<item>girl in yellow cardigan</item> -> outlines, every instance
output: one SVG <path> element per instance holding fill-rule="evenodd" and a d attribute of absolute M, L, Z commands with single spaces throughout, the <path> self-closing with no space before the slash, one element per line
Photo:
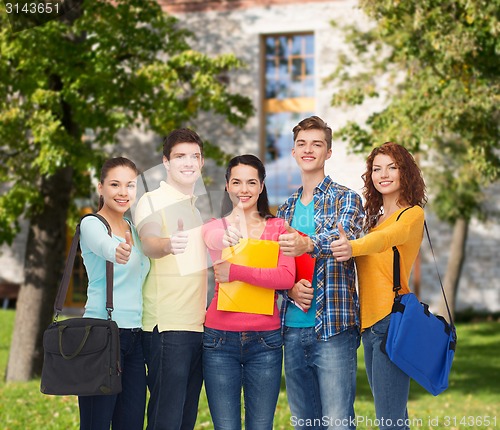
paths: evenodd
<path fill-rule="evenodd" d="M 366 163 L 366 171 L 362 177 L 364 181 L 365 212 L 364 237 L 349 241 L 339 224 L 340 239 L 331 242 L 331 249 L 334 257 L 339 261 L 345 261 L 352 257 L 356 257 L 360 300 L 361 326 L 367 375 L 374 399 L 376 414 L 380 429 L 409 429 L 407 409 L 410 382 L 410 378 L 395 365 L 389 359 L 380 349 L 380 345 L 388 329 L 394 296 L 393 289 L 393 246 L 397 246 L 400 253 L 401 269 L 401 294 L 409 293 L 409 279 L 412 267 L 417 256 L 423 236 L 424 213 L 423 208 L 427 200 L 425 193 L 425 184 L 420 170 L 411 154 L 402 146 L 391 142 L 387 142 L 371 151 Z"/>

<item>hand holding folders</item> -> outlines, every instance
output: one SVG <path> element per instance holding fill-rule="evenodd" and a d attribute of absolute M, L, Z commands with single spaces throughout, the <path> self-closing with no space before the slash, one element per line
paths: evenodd
<path fill-rule="evenodd" d="M 249 284 L 241 281 L 234 281 L 232 282 L 223 282 L 219 284 L 217 308 L 219 310 L 257 314 L 272 315 L 274 310 L 274 300 L 275 290 L 254 285 Z M 244 238 L 239 241 L 237 245 L 223 249 L 221 259 L 231 263 L 249 267 L 260 268 L 276 268 L 278 263 L 279 246 L 277 242 L 267 240 L 263 240 Z"/>
<path fill-rule="evenodd" d="M 315 264 L 316 260 L 307 253 L 305 253 L 295 258 L 296 272 L 295 283 L 296 283 L 289 293 L 289 297 L 293 300 L 293 303 L 303 311 L 307 312 L 310 306 L 310 302 L 307 307 L 300 299 L 305 299 L 312 300 L 314 293 L 312 286 L 312 282 L 314 275 Z M 301 292 L 302 296 L 294 299 L 291 297 L 297 292 Z M 297 230 L 298 233 L 302 236 L 306 236 L 305 234 Z"/>

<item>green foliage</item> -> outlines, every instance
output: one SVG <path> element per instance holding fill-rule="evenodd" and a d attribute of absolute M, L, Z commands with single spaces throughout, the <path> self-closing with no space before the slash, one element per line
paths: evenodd
<path fill-rule="evenodd" d="M 469 218 L 481 212 L 482 188 L 497 180 L 500 175 L 499 105 L 500 83 L 500 26 L 498 14 L 500 1 L 436 0 L 411 1 L 407 0 L 362 0 L 361 6 L 376 25 L 365 32 L 352 27 L 346 28 L 350 50 L 339 58 L 339 66 L 327 80 L 339 84 L 339 90 L 333 95 L 332 104 L 337 106 L 361 104 L 368 98 L 382 96 L 386 101 L 385 108 L 371 115 L 364 126 L 350 122 L 337 135 L 350 140 L 355 151 L 365 152 L 385 141 L 392 140 L 402 144 L 419 156 L 423 165 L 430 165 L 427 174 L 431 178 L 435 209 L 440 218 L 452 222 L 458 217 Z M 360 63 L 364 65 L 361 71 L 353 66 Z"/>
<path fill-rule="evenodd" d="M 178 20 L 163 13 L 157 2 L 138 0 L 85 0 L 79 15 L 70 20 L 54 20 L 40 26 L 16 33 L 12 32 L 4 9 L 0 7 L 0 183 L 7 184 L 9 189 L 0 199 L 0 242 L 10 242 L 17 228 L 16 220 L 21 216 L 30 218 L 43 202 L 39 190 L 41 180 L 68 166 L 73 169 L 74 194 L 88 194 L 88 169 L 98 166 L 103 157 L 103 145 L 115 143 L 115 134 L 120 128 L 137 126 L 146 127 L 160 134 L 165 134 L 174 128 L 191 123 L 201 111 L 213 111 L 234 125 L 242 125 L 253 111 L 250 99 L 229 92 L 219 76 L 244 65 L 234 55 L 222 55 L 211 58 L 190 48 L 191 32 L 181 28 Z M 91 131 L 92 139 L 84 138 Z"/>

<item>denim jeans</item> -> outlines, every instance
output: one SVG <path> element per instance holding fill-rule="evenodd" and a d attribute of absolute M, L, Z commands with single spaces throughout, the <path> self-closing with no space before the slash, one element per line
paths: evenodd
<path fill-rule="evenodd" d="M 159 333 L 156 326 L 152 332 L 144 332 L 143 337 L 144 354 L 148 370 L 147 379 L 150 396 L 147 412 L 148 421 L 147 430 L 190 430 L 194 428 L 197 416 L 199 398 L 203 380 L 201 354 L 202 356 L 202 333 L 186 331 L 166 331 Z"/>
<path fill-rule="evenodd" d="M 395 429 L 408 430 L 407 420 L 408 416 L 407 411 L 407 405 L 409 393 L 410 382 L 410 378 L 394 364 L 390 360 L 387 355 L 380 350 L 380 345 L 388 329 L 390 320 L 390 315 L 366 329 L 362 334 L 366 368 L 369 384 L 374 397 L 376 416 L 380 423 L 380 430 L 391 429 Z"/>
<path fill-rule="evenodd" d="M 203 340 L 203 370 L 208 401 L 213 423 L 215 430 L 238 430 L 242 428 L 241 419 L 241 391 L 243 387 L 245 410 L 245 429 L 250 430 L 272 430 L 275 410 L 280 389 L 283 353 L 282 348 L 283 342 L 280 330 L 264 331 L 232 332 L 205 328 Z"/>
<path fill-rule="evenodd" d="M 296 429 L 355 429 L 354 403 L 356 387 L 357 351 L 360 341 L 359 331 L 357 327 L 352 327 L 324 341 L 318 339 L 314 327 L 302 328 L 285 327 L 284 343 L 285 360 L 285 374 L 288 400 L 291 412 L 291 424 Z"/>
<path fill-rule="evenodd" d="M 122 375 L 122 392 L 115 395 L 79 396 L 78 400 L 80 412 L 80 430 L 109 430 L 111 423 L 113 430 L 143 430 L 146 399 L 146 377 L 144 359 L 141 340 L 142 334 L 141 330 L 120 329 L 120 344 Z"/>

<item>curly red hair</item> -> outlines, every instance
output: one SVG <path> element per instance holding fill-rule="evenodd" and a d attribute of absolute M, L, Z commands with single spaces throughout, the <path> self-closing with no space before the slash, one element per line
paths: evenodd
<path fill-rule="evenodd" d="M 426 188 L 421 171 L 412 155 L 402 146 L 393 142 L 386 142 L 378 147 L 373 149 L 366 161 L 366 170 L 362 177 L 364 181 L 363 195 L 366 201 L 364 206 L 365 212 L 365 220 L 364 227 L 366 232 L 375 226 L 381 214 L 381 210 L 383 203 L 382 194 L 376 190 L 372 180 L 372 176 L 373 162 L 375 157 L 380 154 L 390 156 L 398 168 L 400 173 L 400 181 L 401 189 L 398 204 L 411 206 L 418 205 L 423 207 L 427 201 L 426 192 Z"/>

